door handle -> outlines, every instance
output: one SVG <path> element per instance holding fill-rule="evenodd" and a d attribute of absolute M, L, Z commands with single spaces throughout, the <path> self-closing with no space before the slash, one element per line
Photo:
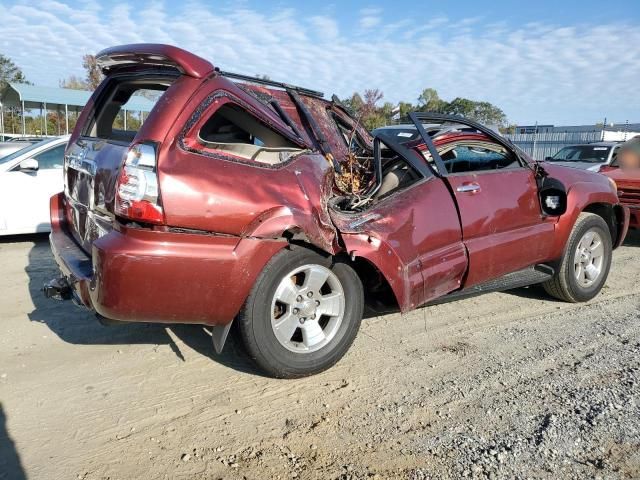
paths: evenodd
<path fill-rule="evenodd" d="M 480 185 L 476 183 L 466 183 L 457 187 L 455 191 L 460 192 L 472 193 L 480 191 Z"/>

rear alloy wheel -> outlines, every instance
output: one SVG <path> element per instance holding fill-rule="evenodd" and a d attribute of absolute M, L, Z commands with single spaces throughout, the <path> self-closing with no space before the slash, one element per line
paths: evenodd
<path fill-rule="evenodd" d="M 580 302 L 587 301 L 595 297 L 601 290 L 607 278 L 611 264 L 612 252 L 612 243 L 610 231 L 605 221 L 599 215 L 588 213 L 581 213 L 571 233 L 559 268 L 554 277 L 543 284 L 546 291 L 551 295 L 562 300 L 570 302 Z"/>
<path fill-rule="evenodd" d="M 271 325 L 276 336 L 281 345 L 292 352 L 301 353 L 306 353 L 318 350 L 331 342 L 338 330 L 344 317 L 345 305 L 344 291 L 340 282 L 335 273 L 325 266 L 312 264 L 299 267 L 285 275 L 276 289 L 271 308 L 272 320 Z"/>
<path fill-rule="evenodd" d="M 280 251 L 270 262 L 259 277 L 238 318 L 239 330 L 250 357 L 264 370 L 272 376 L 283 378 L 293 378 L 317 373 L 330 367 L 344 355 L 355 338 L 361 321 L 363 308 L 363 292 L 361 283 L 355 271 L 346 263 L 322 256 L 312 251 L 299 247 Z"/>

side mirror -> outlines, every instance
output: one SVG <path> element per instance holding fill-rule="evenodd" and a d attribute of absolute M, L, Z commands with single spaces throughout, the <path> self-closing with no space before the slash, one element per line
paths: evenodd
<path fill-rule="evenodd" d="M 542 211 L 547 215 L 554 216 L 559 216 L 565 213 L 567 209 L 567 196 L 566 187 L 557 179 L 550 177 L 544 177 L 538 181 L 538 192 Z"/>
<path fill-rule="evenodd" d="M 29 158 L 29 159 L 24 160 L 19 164 L 18 169 L 21 171 L 30 172 L 34 172 L 38 170 L 39 168 L 39 164 L 37 160 L 33 158 Z"/>
<path fill-rule="evenodd" d="M 549 156 L 545 157 L 545 161 L 548 161 L 546 162 L 553 160 L 553 158 L 554 157 Z"/>

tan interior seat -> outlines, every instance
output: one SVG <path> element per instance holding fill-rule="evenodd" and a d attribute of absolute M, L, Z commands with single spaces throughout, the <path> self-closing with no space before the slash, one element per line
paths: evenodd
<path fill-rule="evenodd" d="M 267 147 L 244 143 L 218 143 L 206 142 L 207 147 L 213 149 L 223 151 L 235 156 L 265 164 L 273 165 L 287 161 L 292 156 L 302 151 L 301 149 L 286 147 Z"/>

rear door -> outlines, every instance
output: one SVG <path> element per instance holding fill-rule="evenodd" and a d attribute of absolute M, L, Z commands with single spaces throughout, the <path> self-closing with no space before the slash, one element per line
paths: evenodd
<path fill-rule="evenodd" d="M 131 145 L 143 141 L 161 144 L 164 140 L 168 130 L 198 86 L 214 71 L 213 65 L 200 57 L 173 46 L 154 44 L 135 44 L 109 48 L 97 54 L 97 62 L 106 77 L 85 107 L 74 130 L 66 154 L 64 171 L 65 187 L 72 233 L 83 248 L 89 252 L 93 240 L 111 230 L 115 216 L 114 207 L 116 183 L 123 163 Z"/>
<path fill-rule="evenodd" d="M 116 183 L 124 160 L 131 145 L 136 142 L 144 124 L 152 117 L 157 102 L 174 82 L 177 75 L 158 72 L 136 71 L 132 73 L 116 73 L 107 77 L 93 98 L 93 105 L 87 106 L 75 131 L 66 154 L 64 171 L 65 187 L 73 233 L 77 241 L 88 251 L 93 241 L 111 230 L 114 218 L 114 206 Z"/>

